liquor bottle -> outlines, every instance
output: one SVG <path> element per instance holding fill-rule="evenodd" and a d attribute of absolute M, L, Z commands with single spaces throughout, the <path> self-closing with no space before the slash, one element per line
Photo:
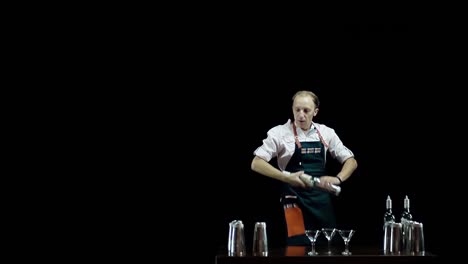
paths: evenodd
<path fill-rule="evenodd" d="M 402 224 L 407 221 L 412 221 L 412 216 L 410 212 L 410 201 L 407 195 L 406 196 L 404 200 L 404 207 L 403 212 L 401 218 L 401 222 Z"/>
<path fill-rule="evenodd" d="M 283 205 L 285 216 L 288 237 L 292 237 L 298 235 L 305 234 L 305 226 L 303 214 L 301 209 L 298 204 L 297 196 L 291 195 L 286 195 L 280 200 Z"/>
<path fill-rule="evenodd" d="M 391 222 L 395 222 L 395 217 L 392 211 L 392 201 L 389 195 L 387 196 L 386 205 L 386 210 L 384 216 L 384 223 Z"/>
<path fill-rule="evenodd" d="M 412 216 L 410 212 L 410 202 L 408 197 L 407 194 L 404 200 L 404 208 L 401 216 L 402 232 L 403 239 L 402 240 L 403 249 L 405 250 L 409 250 L 410 242 L 409 243 L 410 237 L 409 238 L 410 234 L 409 232 L 412 221 Z"/>

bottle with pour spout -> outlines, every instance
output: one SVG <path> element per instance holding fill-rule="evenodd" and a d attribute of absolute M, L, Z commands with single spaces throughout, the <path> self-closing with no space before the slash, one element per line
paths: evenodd
<path fill-rule="evenodd" d="M 412 221 L 412 216 L 410 212 L 410 201 L 407 195 L 406 194 L 404 201 L 404 208 L 403 212 L 401 216 L 401 223 L 402 223 L 406 221 Z"/>
<path fill-rule="evenodd" d="M 384 223 L 393 222 L 395 222 L 395 217 L 392 211 L 392 201 L 389 195 L 387 196 L 386 205 L 386 210 L 384 216 Z"/>
<path fill-rule="evenodd" d="M 403 248 L 406 248 L 409 240 L 409 234 L 410 228 L 413 222 L 413 218 L 410 212 L 410 201 L 407 195 L 406 194 L 404 201 L 404 208 L 401 217 L 402 230 L 403 240 L 402 239 L 403 244 Z"/>

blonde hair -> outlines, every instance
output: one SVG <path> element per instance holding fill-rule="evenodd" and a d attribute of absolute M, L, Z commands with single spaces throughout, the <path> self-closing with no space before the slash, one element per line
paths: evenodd
<path fill-rule="evenodd" d="M 314 93 L 310 91 L 304 90 L 296 92 L 292 98 L 292 99 L 294 103 L 295 98 L 299 96 L 310 96 L 313 100 L 317 108 L 319 107 L 320 103 L 318 96 Z"/>

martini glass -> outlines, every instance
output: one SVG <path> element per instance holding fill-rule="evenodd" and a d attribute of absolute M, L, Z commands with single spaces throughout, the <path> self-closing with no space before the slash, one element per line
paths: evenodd
<path fill-rule="evenodd" d="M 338 230 L 339 233 L 343 240 L 345 244 L 345 249 L 342 253 L 342 255 L 349 255 L 353 254 L 349 251 L 349 241 L 350 241 L 352 237 L 355 232 L 355 230 L 351 229 L 344 229 L 342 230 Z"/>
<path fill-rule="evenodd" d="M 309 239 L 311 243 L 311 251 L 307 254 L 310 256 L 316 255 L 318 254 L 315 249 L 315 243 L 321 231 L 319 230 L 306 230 L 305 233 Z"/>
<path fill-rule="evenodd" d="M 331 248 L 331 244 L 334 234 L 335 236 L 336 229 L 334 228 L 322 228 L 322 232 L 325 236 L 328 242 L 328 250 L 327 254 L 331 255 L 332 253 Z"/>

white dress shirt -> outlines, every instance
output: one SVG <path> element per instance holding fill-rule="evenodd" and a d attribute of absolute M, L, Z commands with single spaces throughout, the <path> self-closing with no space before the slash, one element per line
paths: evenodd
<path fill-rule="evenodd" d="M 295 139 L 293 130 L 292 121 L 289 119 L 285 124 L 276 126 L 270 129 L 267 133 L 267 138 L 263 140 L 263 144 L 254 151 L 254 155 L 258 156 L 268 162 L 273 158 L 276 157 L 278 162 L 278 167 L 284 171 L 295 150 Z M 305 132 L 298 127 L 296 128 L 299 141 L 302 142 L 313 142 L 322 141 L 325 147 L 325 151 L 329 151 L 332 157 L 342 163 L 355 155 L 347 147 L 346 148 L 333 129 L 322 124 L 313 123 L 309 131 Z"/>

